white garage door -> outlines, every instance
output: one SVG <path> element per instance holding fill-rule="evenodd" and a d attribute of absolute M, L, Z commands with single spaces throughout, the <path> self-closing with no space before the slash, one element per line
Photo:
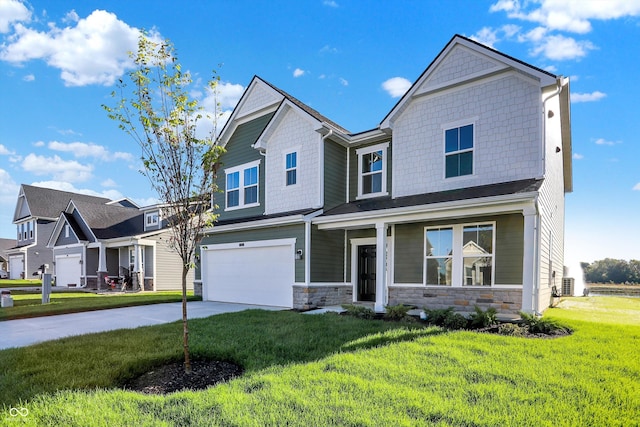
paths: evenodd
<path fill-rule="evenodd" d="M 295 250 L 295 239 L 276 240 L 216 245 L 209 245 L 203 248 L 202 257 L 203 299 L 215 301 L 288 307 L 293 307 L 293 291 L 292 286 L 295 280 L 294 266 Z"/>
<path fill-rule="evenodd" d="M 69 256 L 60 256 L 56 257 L 56 264 L 55 268 L 56 276 L 56 286 L 79 287 L 81 284 L 80 280 L 81 278 L 81 272 L 80 255 L 71 255 Z"/>
<path fill-rule="evenodd" d="M 24 265 L 23 260 L 23 256 L 19 255 L 20 256 L 9 256 L 9 269 L 10 279 L 19 279 L 23 278 L 22 275 L 24 271 L 23 268 Z"/>

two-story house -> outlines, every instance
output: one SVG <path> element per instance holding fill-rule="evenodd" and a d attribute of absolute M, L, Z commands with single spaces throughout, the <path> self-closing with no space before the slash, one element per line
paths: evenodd
<path fill-rule="evenodd" d="M 6 251 L 11 279 L 30 278 L 39 271 L 42 265 L 48 265 L 52 272 L 53 264 L 53 252 L 47 245 L 48 240 L 59 216 L 72 198 L 81 201 L 87 201 L 95 203 L 108 203 L 109 199 L 22 184 L 20 188 L 14 213 L 13 221 L 17 229 L 16 242 L 15 247 L 11 248 Z"/>
<path fill-rule="evenodd" d="M 157 205 L 141 208 L 131 202 L 122 201 L 106 203 L 97 203 L 72 199 L 58 218 L 48 241 L 48 247 L 53 250 L 56 286 L 68 287 L 107 288 L 109 282 L 116 281 L 115 289 L 123 289 L 122 285 L 127 282 L 131 289 L 142 289 L 151 291 L 168 290 L 181 289 L 182 262 L 179 256 L 170 246 L 172 232 L 162 214 L 162 207 Z M 193 270 L 187 278 L 193 280 Z"/>
<path fill-rule="evenodd" d="M 372 302 L 377 311 L 383 311 L 385 306 L 402 303 L 431 308 L 455 307 L 459 311 L 472 311 L 474 306 L 495 307 L 500 313 L 541 312 L 549 306 L 553 287 L 562 284 L 564 241 L 564 196 L 572 189 L 569 81 L 456 34 L 375 129 L 353 134 L 279 89 L 254 76 L 220 135 L 220 144 L 226 147 L 218 179 L 220 192 L 215 199 L 220 216 L 216 225 L 202 233 L 200 274 L 204 299 L 303 308 L 355 302 Z"/>

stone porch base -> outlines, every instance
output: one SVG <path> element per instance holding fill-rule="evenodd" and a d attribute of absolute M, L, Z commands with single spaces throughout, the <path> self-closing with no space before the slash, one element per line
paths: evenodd
<path fill-rule="evenodd" d="M 352 303 L 353 299 L 353 286 L 346 284 L 334 284 L 329 285 L 312 285 L 308 286 L 302 285 L 293 285 L 293 308 L 300 310 L 307 310 L 318 307 L 346 304 Z"/>

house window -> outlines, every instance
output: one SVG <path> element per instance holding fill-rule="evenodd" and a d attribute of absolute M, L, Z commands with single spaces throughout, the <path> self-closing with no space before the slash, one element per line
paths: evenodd
<path fill-rule="evenodd" d="M 425 266 L 424 279 L 426 285 L 463 286 L 493 286 L 494 272 L 495 224 L 489 223 L 487 224 L 468 224 L 445 227 L 425 229 Z"/>
<path fill-rule="evenodd" d="M 297 152 L 294 152 L 286 154 L 285 159 L 286 183 L 287 186 L 294 185 L 297 183 Z"/>
<path fill-rule="evenodd" d="M 387 143 L 355 150 L 358 157 L 358 198 L 363 198 L 381 196 L 387 194 L 387 151 L 389 144 Z"/>
<path fill-rule="evenodd" d="M 150 213 L 146 213 L 145 216 L 146 222 L 145 220 L 146 226 L 146 227 L 157 226 L 159 223 L 159 213 L 157 212 L 152 212 Z"/>
<path fill-rule="evenodd" d="M 493 257 L 493 225 L 489 224 L 466 226 L 463 229 L 463 245 L 462 250 L 464 274 L 463 281 L 463 285 L 468 286 L 492 286 Z"/>
<path fill-rule="evenodd" d="M 258 199 L 259 191 L 259 161 L 254 162 L 225 170 L 226 180 L 226 210 L 250 207 L 259 205 Z"/>
<path fill-rule="evenodd" d="M 473 174 L 473 158 L 474 136 L 474 125 L 470 124 L 445 130 L 445 177 L 449 178 Z"/>
<path fill-rule="evenodd" d="M 29 239 L 33 239 L 34 235 L 33 232 L 34 234 L 33 226 L 34 228 L 33 221 L 30 222 L 28 222 L 27 225 L 29 237 Z"/>
<path fill-rule="evenodd" d="M 425 270 L 426 284 L 431 285 L 440 285 L 451 286 L 452 282 L 453 228 L 436 228 L 426 230 L 426 261 Z"/>

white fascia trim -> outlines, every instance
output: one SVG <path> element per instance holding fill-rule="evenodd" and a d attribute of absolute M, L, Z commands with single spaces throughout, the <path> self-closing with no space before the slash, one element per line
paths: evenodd
<path fill-rule="evenodd" d="M 82 243 L 74 243 L 76 244 L 72 244 L 66 245 L 53 247 L 54 252 L 59 250 L 75 248 L 80 248 L 84 246 L 84 244 Z"/>
<path fill-rule="evenodd" d="M 251 248 L 269 247 L 282 246 L 290 246 L 294 247 L 296 243 L 296 238 L 288 238 L 286 239 L 260 240 L 256 241 L 246 241 L 229 243 L 219 244 L 205 245 L 201 245 L 201 250 L 208 251 L 223 250 L 228 249 Z"/>
<path fill-rule="evenodd" d="M 381 220 L 387 223 L 396 223 L 420 221 L 465 216 L 478 216 L 529 210 L 536 202 L 537 193 L 524 193 L 519 195 L 497 196 L 471 202 L 464 200 L 427 205 L 422 205 L 366 212 L 362 212 L 318 218 L 313 221 L 320 229 L 338 229 L 354 227 L 372 226 Z"/>
<path fill-rule="evenodd" d="M 298 224 L 302 224 L 306 221 L 314 218 L 322 214 L 323 210 L 322 209 L 306 215 L 297 215 L 282 217 L 259 220 L 249 222 L 232 224 L 219 226 L 215 225 L 202 230 L 201 234 L 206 235 L 211 234 L 245 230 L 268 227 Z"/>

